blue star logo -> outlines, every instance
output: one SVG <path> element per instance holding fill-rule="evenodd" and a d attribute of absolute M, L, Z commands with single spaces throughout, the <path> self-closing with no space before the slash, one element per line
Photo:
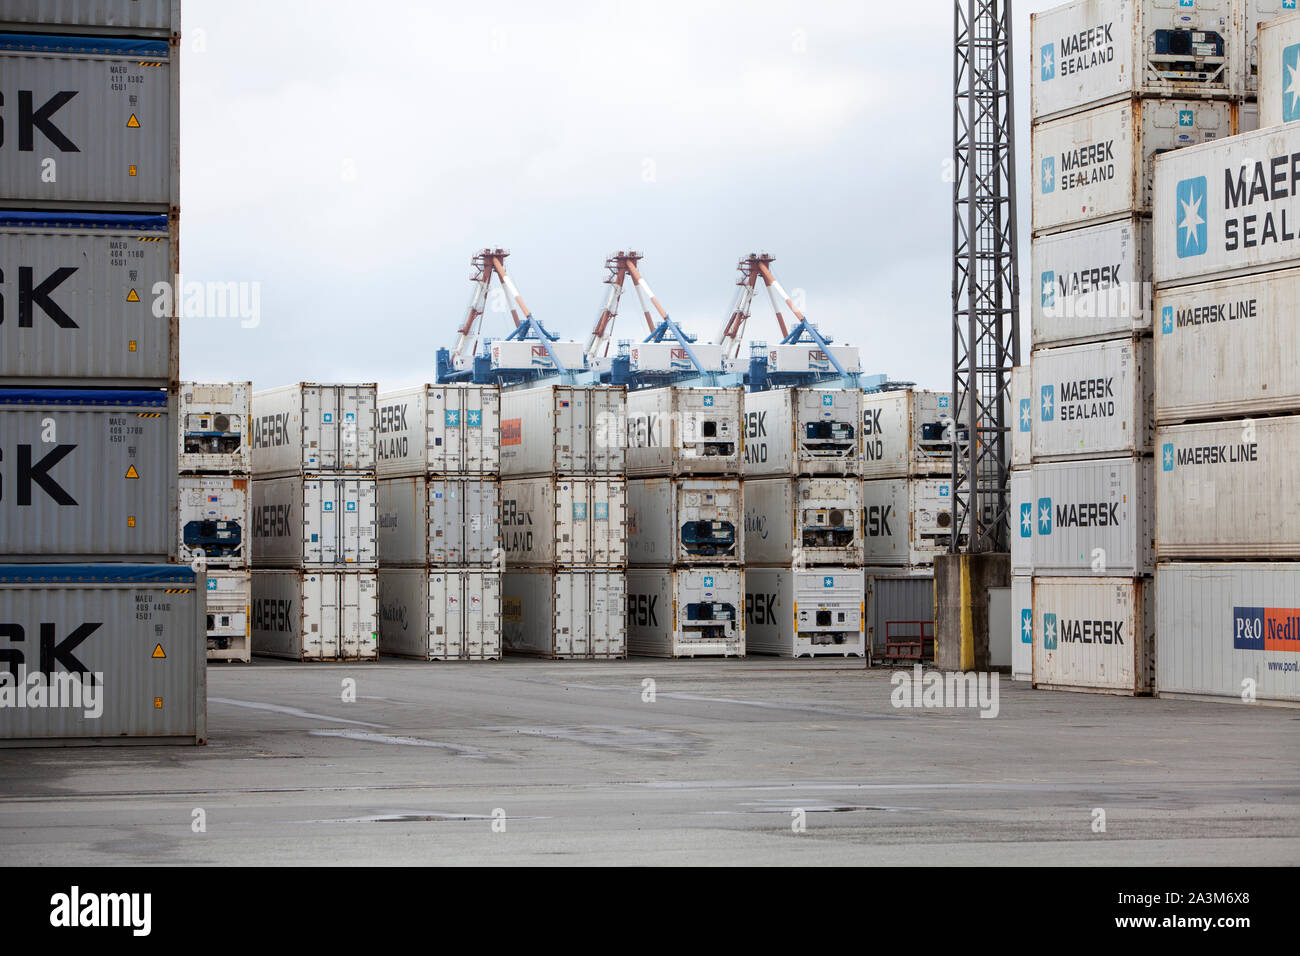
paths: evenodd
<path fill-rule="evenodd" d="M 460 415 L 459 410 L 453 410 L 449 409 L 445 411 L 445 423 L 446 427 L 459 427 L 460 421 Z"/>
<path fill-rule="evenodd" d="M 468 410 L 467 417 L 469 427 L 481 427 L 482 423 L 482 415 L 481 410 Z"/>
<path fill-rule="evenodd" d="M 1178 183 L 1176 193 L 1176 252 L 1178 259 L 1202 255 L 1207 251 L 1207 222 L 1206 218 L 1207 179 L 1203 176 L 1183 180 Z"/>
<path fill-rule="evenodd" d="M 1026 398 L 1020 400 L 1020 411 L 1019 415 L 1020 431 L 1026 433 L 1031 430 L 1032 414 L 1032 404 L 1031 399 Z"/>
<path fill-rule="evenodd" d="M 1174 464 L 1175 460 L 1173 444 L 1169 443 L 1165 443 L 1162 448 L 1162 470 L 1168 472 L 1174 470 Z"/>
<path fill-rule="evenodd" d="M 1194 111 L 1189 109 L 1183 109 L 1178 111 L 1178 122 L 1180 127 L 1192 127 L 1194 124 Z"/>
<path fill-rule="evenodd" d="M 1041 389 L 1040 421 L 1050 421 L 1054 420 L 1054 386 L 1050 385 L 1045 385 Z"/>
<path fill-rule="evenodd" d="M 1022 502 L 1020 508 L 1020 531 L 1022 539 L 1032 537 L 1033 523 L 1033 506 L 1032 502 Z"/>
<path fill-rule="evenodd" d="M 1163 306 L 1161 318 L 1162 326 L 1162 334 L 1169 334 L 1173 332 L 1174 327 L 1173 310 L 1171 306 Z"/>
<path fill-rule="evenodd" d="M 823 584 L 824 588 L 832 588 L 834 585 L 834 578 L 826 575 L 823 579 Z"/>
<path fill-rule="evenodd" d="M 1282 54 L 1282 72 L 1283 122 L 1289 122 L 1300 118 L 1300 43 L 1284 47 Z"/>
<path fill-rule="evenodd" d="M 1041 47 L 1040 52 L 1040 81 L 1048 81 L 1054 78 L 1056 74 L 1054 48 L 1050 43 Z"/>
<path fill-rule="evenodd" d="M 1041 305 L 1043 309 L 1050 309 L 1054 307 L 1054 294 L 1055 288 L 1054 269 L 1042 272 L 1040 285 L 1041 287 Z"/>
<path fill-rule="evenodd" d="M 1053 192 L 1055 188 L 1055 167 L 1054 156 L 1048 156 L 1043 159 L 1041 165 L 1041 192 L 1045 194 Z"/>
<path fill-rule="evenodd" d="M 1021 642 L 1027 644 L 1032 644 L 1032 637 L 1033 633 L 1032 622 L 1032 609 L 1026 608 L 1021 610 Z"/>
<path fill-rule="evenodd" d="M 1038 533 L 1041 535 L 1050 535 L 1052 532 L 1052 501 L 1049 497 L 1038 498 L 1037 506 L 1038 510 Z"/>
<path fill-rule="evenodd" d="M 1057 650 L 1057 615 L 1054 613 L 1044 613 L 1043 618 L 1044 650 Z"/>

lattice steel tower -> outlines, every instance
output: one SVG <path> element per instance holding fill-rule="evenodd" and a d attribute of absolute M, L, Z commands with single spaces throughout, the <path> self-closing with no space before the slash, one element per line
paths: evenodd
<path fill-rule="evenodd" d="M 1018 282 L 1011 23 L 1011 0 L 955 0 L 954 92 L 953 347 L 954 460 L 952 481 L 954 530 L 952 552 L 1008 552 L 1009 444 L 1008 418 L 1010 369 L 1018 363 Z"/>

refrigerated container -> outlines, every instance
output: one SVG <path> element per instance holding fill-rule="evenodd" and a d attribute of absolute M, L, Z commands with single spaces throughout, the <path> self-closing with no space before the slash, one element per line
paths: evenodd
<path fill-rule="evenodd" d="M 1022 524 L 1028 514 L 1033 522 L 1032 551 L 1033 572 L 1037 575 L 1140 575 L 1152 573 L 1154 558 L 1154 482 L 1151 458 L 1117 458 L 1037 464 L 1032 469 L 1032 500 L 1021 503 L 1017 519 Z"/>
<path fill-rule="evenodd" d="M 1154 436 L 1153 403 L 1152 346 L 1149 337 L 1037 350 L 1033 353 L 1031 398 L 1037 408 L 1031 434 L 1031 450 L 1033 462 L 1150 453 Z"/>
<path fill-rule="evenodd" d="M 539 477 L 501 481 L 501 541 L 506 567 L 529 566 L 560 568 L 584 567 L 601 568 L 624 567 L 627 562 L 627 488 L 625 479 L 596 477 L 582 478 Z"/>
<path fill-rule="evenodd" d="M 0 701 L 0 747 L 148 743 L 204 743 L 206 738 L 206 678 L 204 654 L 204 600 L 195 572 L 187 566 L 122 564 L 106 565 L 0 565 Z M 46 706 L 31 706 L 43 698 Z"/>
<path fill-rule="evenodd" d="M 501 395 L 500 465 L 502 477 L 571 476 L 622 476 L 625 470 L 626 438 L 624 431 L 628 397 L 626 389 L 620 386 L 579 386 L 547 385 L 505 390 Z"/>
<path fill-rule="evenodd" d="M 1024 681 L 1032 681 L 1033 637 L 1033 582 L 1030 575 L 1013 573 L 1011 580 L 1012 624 L 1011 645 L 1012 649 L 1011 674 L 1013 680 Z"/>
<path fill-rule="evenodd" d="M 627 637 L 629 654 L 660 657 L 745 656 L 744 572 L 739 569 L 718 568 L 642 569 L 627 570 Z"/>
<path fill-rule="evenodd" d="M 1296 48 L 1300 41 L 1300 14 L 1296 13 L 1294 0 L 1242 0 L 1246 9 L 1245 36 L 1247 55 L 1246 89 L 1258 94 L 1259 126 L 1274 126 L 1300 118 L 1300 103 L 1289 93 L 1297 69 Z"/>
<path fill-rule="evenodd" d="M 691 357 L 691 353 L 679 342 L 675 340 L 670 341 L 652 342 L 633 342 L 627 347 L 628 367 L 632 373 L 671 373 L 698 374 L 697 366 Z M 691 350 L 705 371 L 720 373 L 724 371 L 723 352 L 721 345 L 698 342 L 691 344 Z"/>
<path fill-rule="evenodd" d="M 862 508 L 862 481 L 852 477 L 747 479 L 743 484 L 744 502 L 743 558 L 746 564 L 764 566 L 817 565 L 861 566 L 863 561 Z"/>
<path fill-rule="evenodd" d="M 252 648 L 255 655 L 303 661 L 372 661 L 378 659 L 377 573 L 373 571 L 257 570 L 252 571 Z"/>
<path fill-rule="evenodd" d="M 6 562 L 161 562 L 175 559 L 177 551 L 177 476 L 174 432 L 175 402 L 163 390 L 42 389 L 0 389 L 0 561 Z"/>
<path fill-rule="evenodd" d="M 708 475 L 740 476 L 742 457 L 742 415 L 744 396 L 741 387 L 702 387 L 669 386 L 631 392 L 627 398 L 627 473 L 629 477 L 676 477 Z"/>
<path fill-rule="evenodd" d="M 179 501 L 178 533 L 182 559 L 189 560 L 201 554 L 208 568 L 245 568 L 249 566 L 251 555 L 252 498 L 249 479 L 245 477 L 203 476 L 181 476 L 178 481 Z"/>
<path fill-rule="evenodd" d="M 379 572 L 378 623 L 380 649 L 385 656 L 411 657 L 421 660 L 487 660 L 501 658 L 501 574 L 497 571 L 462 569 L 381 568 Z"/>
<path fill-rule="evenodd" d="M 441 568 L 466 567 L 502 567 L 503 556 L 500 550 L 500 485 L 495 479 L 455 477 L 443 478 L 413 476 L 400 478 L 379 479 L 377 485 L 378 560 L 381 567 L 418 567 Z"/>
<path fill-rule="evenodd" d="M 860 390 L 800 387 L 747 393 L 744 397 L 744 451 L 743 476 L 749 478 L 837 475 L 857 475 L 861 466 L 861 453 L 858 429 L 861 416 L 862 394 Z"/>
<path fill-rule="evenodd" d="M 434 475 L 496 477 L 500 470 L 500 391 L 496 386 L 463 384 L 443 385 L 426 384 L 382 394 L 378 397 L 376 471 L 380 478 L 419 475 Z"/>
<path fill-rule="evenodd" d="M 518 569 L 504 573 L 502 587 L 502 637 L 504 648 L 511 653 L 532 655 L 550 659 L 616 659 L 627 657 L 626 582 L 622 571 L 582 569 L 578 570 Z"/>
<path fill-rule="evenodd" d="M 936 555 L 948 553 L 954 528 L 950 479 L 894 478 L 862 481 L 862 520 L 865 562 L 871 566 L 897 566 L 932 565 Z"/>
<path fill-rule="evenodd" d="M 0 27 L 40 28 L 61 27 L 75 27 L 100 32 L 118 32 L 138 36 L 180 36 L 180 0 L 6 0 L 0 11 Z"/>
<path fill-rule="evenodd" d="M 1033 687 L 1042 689 L 1073 690 L 1142 696 L 1153 692 L 1155 645 L 1155 619 L 1151 578 L 1033 578 Z"/>
<path fill-rule="evenodd" d="M 252 401 L 253 429 L 252 471 L 256 479 L 310 473 L 374 473 L 376 462 L 376 422 L 377 390 L 374 384 L 319 384 L 304 383 L 255 392 Z"/>
<path fill-rule="evenodd" d="M 945 425 L 952 421 L 951 393 L 908 389 L 864 394 L 861 436 L 863 461 L 861 473 L 866 478 L 897 477 L 952 474 L 952 439 L 944 440 Z"/>
<path fill-rule="evenodd" d="M 1010 505 L 1010 546 L 1011 568 L 1013 574 L 1027 574 L 1033 571 L 1033 533 L 1036 525 L 1035 504 L 1033 494 L 1033 474 L 1031 469 L 1020 469 L 1011 471 L 1009 481 Z"/>
<path fill-rule="evenodd" d="M 664 567 L 679 565 L 739 565 L 745 560 L 742 527 L 744 512 L 741 482 L 737 479 L 648 478 L 627 480 L 627 561 L 629 566 Z"/>
<path fill-rule="evenodd" d="M 251 661 L 250 609 L 251 605 L 251 573 L 245 570 L 209 570 L 206 576 L 206 614 L 207 660 Z"/>
<path fill-rule="evenodd" d="M 260 568 L 292 568 L 342 566 L 357 569 L 377 567 L 376 480 L 372 477 L 344 477 L 316 475 L 253 481 L 252 550 L 253 566 Z"/>
<path fill-rule="evenodd" d="M 745 572 L 745 635 L 747 652 L 793 657 L 838 656 L 866 656 L 864 576 L 861 567 L 819 568 L 810 570 L 748 567 Z"/>
<path fill-rule="evenodd" d="M 1032 426 L 1035 404 L 1031 397 L 1032 383 L 1032 369 L 1030 363 L 1013 367 L 1010 380 L 1011 412 L 1015 417 L 1015 423 L 1011 427 L 1010 443 L 1012 468 L 1027 468 L 1031 462 Z"/>
<path fill-rule="evenodd" d="M 179 389 L 178 440 L 179 469 L 181 473 L 219 473 L 245 476 L 251 473 L 251 382 L 217 383 L 182 382 Z"/>

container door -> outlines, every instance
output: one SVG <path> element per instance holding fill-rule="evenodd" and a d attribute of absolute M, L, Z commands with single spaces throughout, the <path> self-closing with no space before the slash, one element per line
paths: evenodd
<path fill-rule="evenodd" d="M 447 472 L 458 473 L 465 471 L 466 461 L 465 435 L 466 431 L 466 388 L 452 387 L 444 390 L 438 413 L 441 417 L 443 436 L 443 449 L 442 456 Z"/>
<path fill-rule="evenodd" d="M 322 487 L 320 480 L 303 480 L 301 489 L 302 557 L 304 565 L 319 565 L 333 559 L 324 559 L 324 544 L 326 540 L 325 520 L 330 513 L 326 509 Z"/>
<path fill-rule="evenodd" d="M 430 479 L 426 486 L 426 535 L 429 560 L 436 566 L 453 566 L 461 561 L 460 522 L 460 501 L 458 496 L 453 500 L 448 489 L 454 486 L 452 482 L 439 479 Z"/>
<path fill-rule="evenodd" d="M 626 481 L 614 479 L 601 479 L 590 482 L 591 496 L 590 510 L 591 514 L 592 542 L 591 563 L 596 566 L 609 567 L 622 566 L 626 561 Z"/>
<path fill-rule="evenodd" d="M 339 638 L 342 624 L 339 602 L 340 593 L 339 574 L 317 573 L 309 576 L 315 613 L 309 628 L 317 639 L 313 642 L 317 648 L 317 656 L 322 659 L 337 659 L 341 652 Z"/>
<path fill-rule="evenodd" d="M 445 573 L 446 582 L 444 612 L 444 644 L 447 657 L 455 659 L 463 658 L 464 654 L 465 617 L 464 607 L 467 573 L 460 571 Z"/>
<path fill-rule="evenodd" d="M 567 620 L 570 628 L 570 653 L 575 657 L 587 658 L 592 656 L 592 636 L 593 624 L 591 612 L 591 589 L 594 573 L 585 571 L 565 574 L 565 596 L 568 602 Z"/>
<path fill-rule="evenodd" d="M 340 389 L 326 386 L 312 391 L 316 392 L 318 403 L 318 415 L 316 419 L 315 437 L 318 443 L 317 448 L 313 450 L 318 457 L 317 467 L 323 470 L 333 470 L 344 466 L 339 445 L 340 432 L 339 423 Z"/>
<path fill-rule="evenodd" d="M 344 496 L 342 515 L 346 525 L 345 556 L 349 562 L 358 565 L 374 565 L 377 560 L 377 541 L 375 521 L 377 487 L 374 479 L 350 479 L 343 482 Z"/>
<path fill-rule="evenodd" d="M 588 470 L 583 421 L 585 404 L 578 400 L 580 390 L 569 387 L 556 387 L 551 389 L 554 406 L 555 436 L 555 472 L 569 474 L 582 473 Z"/>
<path fill-rule="evenodd" d="M 340 451 L 341 467 L 352 469 L 369 469 L 374 467 L 377 411 L 377 398 L 374 388 L 350 388 L 339 397 L 339 413 L 336 419 L 340 433 Z"/>
<path fill-rule="evenodd" d="M 476 388 L 467 390 L 466 414 L 466 434 L 465 470 L 470 473 L 489 475 L 499 472 L 499 392 L 494 388 Z"/>
<path fill-rule="evenodd" d="M 618 475 L 624 474 L 626 469 L 626 431 L 621 425 L 626 421 L 626 392 L 614 389 L 593 390 L 594 399 L 591 403 L 593 416 L 593 441 L 595 446 L 593 456 L 593 470 L 603 474 Z"/>
<path fill-rule="evenodd" d="M 443 658 L 455 656 L 458 652 L 459 648 L 447 626 L 448 598 L 450 593 L 458 587 L 455 573 L 435 571 L 427 575 L 427 590 L 428 598 L 426 611 L 428 618 L 428 651 L 430 657 Z"/>
<path fill-rule="evenodd" d="M 580 566 L 590 564 L 590 529 L 588 492 L 589 482 L 577 480 L 557 482 L 555 488 L 555 565 L 562 567 Z"/>
<path fill-rule="evenodd" d="M 553 595 L 553 654 L 557 657 L 563 656 L 568 657 L 578 656 L 581 639 L 578 629 L 578 614 L 575 608 L 575 599 L 576 583 L 581 577 L 581 573 L 556 573 L 549 576 Z"/>
<path fill-rule="evenodd" d="M 590 587 L 591 655 L 600 658 L 620 657 L 626 653 L 625 578 L 621 573 L 600 572 L 589 575 Z"/>
<path fill-rule="evenodd" d="M 472 657 L 485 658 L 501 658 L 501 575 L 494 571 L 474 574 L 478 606 L 470 605 L 469 626 L 467 630 L 467 654 Z"/>
<path fill-rule="evenodd" d="M 465 562 L 472 565 L 491 565 L 499 535 L 499 503 L 496 483 L 489 480 L 471 479 L 464 483 L 463 505 L 465 513 L 463 523 L 465 538 Z"/>

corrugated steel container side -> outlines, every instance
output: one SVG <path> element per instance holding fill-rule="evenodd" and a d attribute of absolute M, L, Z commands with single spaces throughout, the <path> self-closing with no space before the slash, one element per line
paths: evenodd
<path fill-rule="evenodd" d="M 501 573 L 496 571 L 461 569 L 409 569 L 383 568 L 378 572 L 379 594 L 378 603 L 379 645 L 384 656 L 410 657 L 421 660 L 488 660 L 501 658 Z"/>
<path fill-rule="evenodd" d="M 375 384 L 329 384 L 302 383 L 253 393 L 253 426 L 252 471 L 256 478 L 280 477 L 297 474 L 334 472 L 375 473 L 377 426 L 376 422 L 377 390 Z"/>
<path fill-rule="evenodd" d="M 861 474 L 867 478 L 897 477 L 952 474 L 951 445 L 943 440 L 943 421 L 951 418 L 951 395 L 943 392 L 906 389 L 864 394 L 861 436 L 863 461 Z"/>
<path fill-rule="evenodd" d="M 502 477 L 573 476 L 623 476 L 626 468 L 626 422 L 628 395 L 625 388 L 609 386 L 543 386 L 508 390 L 501 393 L 500 465 Z"/>
<path fill-rule="evenodd" d="M 1148 578 L 1033 578 L 1033 687 L 1038 688 L 1077 690 L 1146 696 L 1154 690 L 1155 622 L 1152 580 Z"/>
<path fill-rule="evenodd" d="M 1157 435 L 1161 461 L 1156 472 L 1156 548 L 1161 559 L 1202 558 L 1300 558 L 1300 416 L 1288 416 L 1161 427 Z"/>
<path fill-rule="evenodd" d="M 85 208 L 107 208 L 115 204 L 131 204 L 164 212 L 179 205 L 179 150 L 177 40 L 62 36 L 37 34 L 4 34 L 0 40 L 0 90 L 31 95 L 31 124 L 22 124 L 15 110 L 12 129 L 0 147 L 0 200 L 39 208 L 75 203 Z"/>
<path fill-rule="evenodd" d="M 1013 468 L 1028 468 L 1031 462 L 1032 423 L 1035 416 L 1035 403 L 1031 397 L 1032 385 L 1032 367 L 1029 363 L 1013 367 L 1010 380 L 1011 410 L 1016 416 L 1016 424 L 1011 427 L 1011 464 Z"/>
<path fill-rule="evenodd" d="M 1027 574 L 1033 571 L 1033 534 L 1037 521 L 1033 489 L 1033 473 L 1031 469 L 1012 470 L 1009 483 L 1011 524 L 1010 539 L 1011 570 L 1013 574 Z"/>
<path fill-rule="evenodd" d="M 178 379 L 178 320 L 171 310 L 161 316 L 154 314 L 155 283 L 172 281 L 180 266 L 166 214 L 51 213 L 0 211 L 0 289 L 9 308 L 8 322 L 0 322 L 0 384 L 52 387 L 60 385 L 166 386 Z"/>
<path fill-rule="evenodd" d="M 175 399 L 160 390 L 0 389 L 0 453 L 6 473 L 0 501 L 0 561 L 15 563 L 89 561 L 168 561 L 177 558 L 177 476 L 174 434 Z"/>
<path fill-rule="evenodd" d="M 915 639 L 922 634 L 933 638 L 935 614 L 933 570 L 905 572 L 897 569 L 869 569 L 864 573 L 867 605 L 867 639 L 874 654 L 883 652 L 888 641 Z"/>
<path fill-rule="evenodd" d="M 1038 410 L 1030 436 L 1033 462 L 1150 453 L 1154 436 L 1154 424 L 1150 409 L 1153 401 L 1152 344 L 1149 337 L 1039 350 L 1034 351 L 1032 395 Z"/>
<path fill-rule="evenodd" d="M 626 480 L 621 478 L 543 478 L 508 479 L 501 481 L 501 540 L 506 567 L 525 566 L 560 568 L 621 568 L 627 564 L 627 521 Z"/>
<path fill-rule="evenodd" d="M 627 570 L 627 635 L 629 652 L 636 655 L 658 657 L 745 656 L 744 572 L 739 569 L 683 568 L 670 570 L 631 569 Z"/>
<path fill-rule="evenodd" d="M 1300 325 L 1295 318 L 1300 309 L 1300 268 L 1165 290 L 1155 297 L 1163 323 L 1155 343 L 1157 389 L 1155 397 L 1156 416 L 1161 423 L 1300 410 Z"/>
<path fill-rule="evenodd" d="M 1296 67 L 1293 51 L 1288 62 L 1287 52 L 1300 42 L 1300 12 L 1281 15 L 1280 0 L 1247 0 L 1248 17 L 1246 28 L 1248 56 L 1257 67 L 1257 74 L 1249 77 L 1258 90 L 1259 126 L 1269 127 L 1300 119 L 1300 104 L 1294 96 L 1288 96 Z M 1273 10 L 1259 11 L 1263 6 L 1274 6 Z"/>
<path fill-rule="evenodd" d="M 252 646 L 254 654 L 302 661 L 371 661 L 378 660 L 377 571 L 360 571 L 253 570 L 252 575 Z"/>
<path fill-rule="evenodd" d="M 381 567 L 451 568 L 456 567 L 495 567 L 499 570 L 503 558 L 500 549 L 500 485 L 493 479 L 459 477 L 439 478 L 413 477 L 379 479 L 377 485 L 378 560 Z"/>
<path fill-rule="evenodd" d="M 251 661 L 251 572 L 243 570 L 214 570 L 207 573 L 206 606 L 207 660 Z"/>
<path fill-rule="evenodd" d="M 253 511 L 252 526 L 253 565 L 259 568 L 316 568 L 365 569 L 378 567 L 376 515 L 377 482 L 373 477 L 343 477 L 327 475 L 256 480 L 252 484 Z"/>
<path fill-rule="evenodd" d="M 1154 564 L 1154 485 L 1152 460 L 1144 458 L 1119 458 L 1038 464 L 1032 470 L 1033 501 L 1021 503 L 1017 519 L 1022 525 L 1027 512 L 1035 524 L 1032 540 L 1033 568 L 1035 575 L 1142 575 L 1152 573 Z"/>
<path fill-rule="evenodd" d="M 179 469 L 181 473 L 219 473 L 246 475 L 251 474 L 251 382 L 217 383 L 181 382 L 179 390 L 178 440 Z"/>
<path fill-rule="evenodd" d="M 740 475 L 743 455 L 743 413 L 745 397 L 741 387 L 714 388 L 672 386 L 631 392 L 627 399 L 627 475 L 635 477 L 674 477 L 696 475 Z"/>
<path fill-rule="evenodd" d="M 1013 680 L 1032 681 L 1033 626 L 1033 594 L 1032 579 L 1029 575 L 1013 574 L 1011 581 L 1012 619 L 1012 652 L 1011 671 Z"/>
<path fill-rule="evenodd" d="M 1030 298 L 1032 339 L 1035 348 L 1064 345 L 1149 334 L 1152 329 L 1152 226 L 1149 218 L 1133 217 L 1047 235 L 1031 241 L 1032 270 L 1037 286 Z"/>
<path fill-rule="evenodd" d="M 861 566 L 863 561 L 862 510 L 862 481 L 852 477 L 823 477 L 817 478 L 746 480 L 744 484 L 744 560 L 747 565 L 786 566 L 793 564 Z"/>
<path fill-rule="evenodd" d="M 417 475 L 451 475 L 496 476 L 500 470 L 500 391 L 495 385 L 426 385 L 380 394 L 378 416 L 377 472 L 380 478 Z"/>
<path fill-rule="evenodd" d="M 82 27 L 105 28 L 135 35 L 154 35 L 167 36 L 173 32 L 179 35 L 181 23 L 180 0 L 6 0 L 0 7 L 0 26 Z"/>
<path fill-rule="evenodd" d="M 653 478 L 627 480 L 627 550 L 629 566 L 664 567 L 679 565 L 738 565 L 745 561 L 745 538 L 740 528 L 745 514 L 740 479 L 711 479 Z"/>
<path fill-rule="evenodd" d="M 0 565 L 0 655 L 7 668 L 0 689 L 0 747 L 163 742 L 203 743 L 206 739 L 206 686 L 203 594 L 193 570 L 181 565 Z M 67 691 L 74 671 L 94 675 L 96 701 Z M 34 685 L 40 683 L 48 695 L 33 697 Z M 30 706 L 43 698 L 47 705 L 56 701 L 60 706 Z"/>
<path fill-rule="evenodd" d="M 586 570 L 555 571 L 541 569 L 521 569 L 505 572 L 502 586 L 502 637 L 506 651 L 552 659 L 617 659 L 627 657 L 626 582 L 622 571 Z"/>
<path fill-rule="evenodd" d="M 251 480 L 245 477 L 205 476 L 181 476 L 178 483 L 179 499 L 178 533 L 181 553 L 186 561 L 202 554 L 207 567 L 241 569 L 249 566 L 252 546 L 252 507 Z"/>
<path fill-rule="evenodd" d="M 951 482 L 945 479 L 931 478 L 864 480 L 862 486 L 865 563 L 872 566 L 898 566 L 931 565 L 936 554 L 947 553 L 950 547 L 953 526 Z"/>
<path fill-rule="evenodd" d="M 787 657 L 844 656 L 866 656 L 864 578 L 861 568 L 829 568 L 809 570 L 749 567 L 745 573 L 745 599 L 746 647 L 748 653 L 774 654 Z"/>
<path fill-rule="evenodd" d="M 744 456 L 743 473 L 746 478 L 764 477 L 857 475 L 861 467 L 860 428 L 862 393 L 856 389 L 790 388 L 748 393 L 744 400 Z"/>
<path fill-rule="evenodd" d="M 1300 564 L 1254 564 L 1217 562 L 1196 564 L 1161 564 L 1156 573 L 1157 632 L 1157 691 L 1160 696 L 1213 696 L 1245 701 L 1300 703 Z"/>
<path fill-rule="evenodd" d="M 1237 114 L 1236 125 L 1237 135 L 1258 130 L 1261 125 L 1259 119 L 1259 107 L 1257 102 L 1242 102 L 1233 104 Z"/>

